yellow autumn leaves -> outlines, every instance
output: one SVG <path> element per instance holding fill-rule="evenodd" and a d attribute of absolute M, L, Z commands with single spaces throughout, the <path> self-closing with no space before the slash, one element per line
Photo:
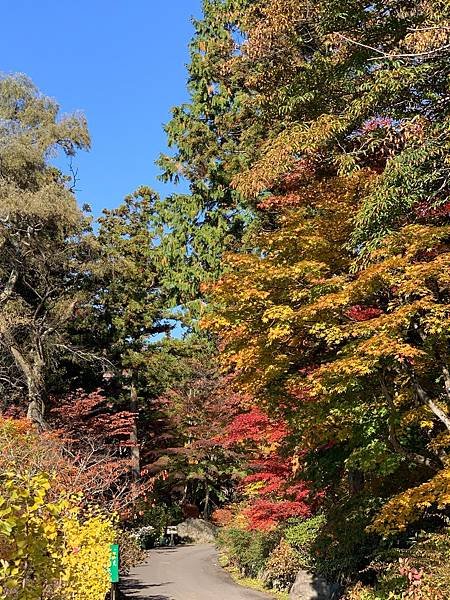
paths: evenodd
<path fill-rule="evenodd" d="M 0 478 L 0 597 L 5 600 L 103 600 L 109 586 L 109 574 L 110 546 L 115 536 L 113 520 L 99 512 L 82 509 L 81 497 L 66 497 L 62 495 L 56 499 L 52 498 L 50 477 L 43 473 L 33 473 L 20 474 L 11 471 L 2 474 Z"/>

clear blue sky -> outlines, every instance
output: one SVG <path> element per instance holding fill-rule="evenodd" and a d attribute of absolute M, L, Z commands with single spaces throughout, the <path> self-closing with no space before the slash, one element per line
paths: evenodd
<path fill-rule="evenodd" d="M 79 171 L 78 201 L 90 203 L 97 215 L 103 207 L 117 206 L 123 197 L 140 185 L 150 185 L 163 194 L 171 190 L 156 180 L 158 170 L 153 161 L 166 147 L 162 125 L 169 120 L 171 107 L 187 99 L 185 66 L 188 61 L 188 44 L 193 32 L 191 16 L 200 17 L 202 0 L 1 0 L 0 73 L 22 72 L 29 75 L 42 92 L 57 99 L 64 113 L 81 110 L 87 117 L 92 140 L 92 151 L 78 155 L 75 161 Z"/>

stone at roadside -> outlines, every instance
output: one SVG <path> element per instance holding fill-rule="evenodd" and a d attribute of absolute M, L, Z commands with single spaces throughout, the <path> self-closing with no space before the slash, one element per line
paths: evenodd
<path fill-rule="evenodd" d="M 328 583 L 323 577 L 314 575 L 308 571 L 302 570 L 298 573 L 296 580 L 291 589 L 289 596 L 290 600 L 336 600 L 339 598 L 340 586 Z"/>
<path fill-rule="evenodd" d="M 178 525 L 177 528 L 178 536 L 194 543 L 210 543 L 215 541 L 216 533 L 216 528 L 213 524 L 201 519 L 193 519 L 188 519 Z"/>

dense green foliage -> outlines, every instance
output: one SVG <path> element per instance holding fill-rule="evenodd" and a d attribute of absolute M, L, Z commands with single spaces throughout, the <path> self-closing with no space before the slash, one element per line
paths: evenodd
<path fill-rule="evenodd" d="M 188 302 L 198 298 L 201 283 L 215 278 L 221 271 L 221 258 L 224 251 L 238 247 L 249 214 L 239 195 L 230 184 L 233 175 L 239 172 L 245 159 L 238 150 L 241 127 L 241 104 L 238 77 L 231 75 L 236 82 L 231 86 L 225 72 L 235 50 L 234 37 L 239 34 L 238 22 L 232 17 L 239 8 L 247 4 L 247 0 L 233 0 L 222 3 L 208 0 L 203 3 L 203 19 L 194 22 L 196 33 L 191 43 L 191 61 L 188 68 L 189 75 L 188 88 L 191 101 L 173 109 L 173 117 L 166 127 L 169 146 L 175 148 L 172 155 L 162 155 L 159 160 L 163 181 L 186 179 L 190 189 L 189 194 L 175 194 L 165 199 L 160 208 L 160 217 L 166 228 L 166 234 L 162 241 L 166 263 L 165 282 L 178 301 Z"/>
<path fill-rule="evenodd" d="M 263 572 L 268 559 L 271 553 L 275 548 L 279 540 L 279 533 L 251 532 L 241 529 L 231 527 L 224 530 L 219 540 L 219 544 L 226 552 L 231 563 L 239 568 L 243 575 L 254 577 L 261 576 Z"/>

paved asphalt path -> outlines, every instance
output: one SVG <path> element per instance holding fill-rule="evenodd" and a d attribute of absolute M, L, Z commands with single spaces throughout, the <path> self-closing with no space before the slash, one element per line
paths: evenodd
<path fill-rule="evenodd" d="M 218 564 L 216 550 L 212 544 L 181 546 L 171 548 L 161 548 L 150 551 L 148 560 L 142 565 L 134 569 L 121 585 L 121 589 L 128 600 L 269 600 L 272 596 L 238 586 L 231 578 Z"/>

